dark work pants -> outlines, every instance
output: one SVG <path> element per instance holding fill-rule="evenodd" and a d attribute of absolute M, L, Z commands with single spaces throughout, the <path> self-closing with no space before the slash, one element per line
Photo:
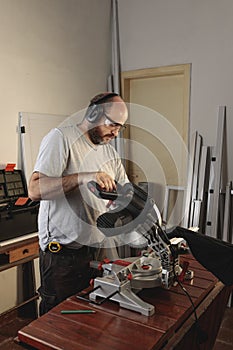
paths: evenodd
<path fill-rule="evenodd" d="M 48 250 L 44 252 L 40 249 L 40 271 L 41 285 L 39 289 L 39 293 L 41 297 L 41 300 L 39 308 L 39 312 L 40 316 L 47 312 L 52 308 L 68 297 L 77 293 L 89 286 L 90 279 L 93 277 L 92 269 L 90 268 L 89 263 L 94 257 L 94 249 L 85 246 L 77 250 L 64 248 L 59 252 L 53 253 Z"/>

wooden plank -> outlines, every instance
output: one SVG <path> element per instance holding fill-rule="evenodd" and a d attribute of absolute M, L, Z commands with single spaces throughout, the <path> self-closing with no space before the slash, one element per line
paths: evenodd
<path fill-rule="evenodd" d="M 107 350 L 111 349 L 128 350 L 133 345 L 134 350 L 151 349 L 154 343 L 162 337 L 163 333 L 150 327 L 122 318 L 97 310 L 95 314 L 83 314 L 61 315 L 60 312 L 63 308 L 69 308 L 69 301 L 66 301 L 47 314 L 36 320 L 19 332 L 19 338 L 22 342 L 26 335 L 30 333 L 30 340 L 26 342 L 34 347 L 37 338 L 38 340 L 38 349 L 40 349 L 40 343 L 47 344 L 52 344 L 52 348 L 65 349 L 92 349 Z M 51 347 L 45 347 L 42 349 L 48 349 Z M 84 309 L 82 304 L 78 303 Z"/>

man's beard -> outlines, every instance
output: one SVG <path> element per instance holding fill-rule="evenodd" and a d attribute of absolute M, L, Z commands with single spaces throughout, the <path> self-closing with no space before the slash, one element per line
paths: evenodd
<path fill-rule="evenodd" d="M 95 127 L 93 128 L 88 130 L 88 134 L 92 143 L 96 145 L 103 144 L 104 144 L 103 138 L 99 135 L 98 129 Z"/>

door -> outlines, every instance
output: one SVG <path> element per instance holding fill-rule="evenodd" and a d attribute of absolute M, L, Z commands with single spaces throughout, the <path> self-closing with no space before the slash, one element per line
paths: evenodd
<path fill-rule="evenodd" d="M 150 183 L 157 204 L 161 210 L 163 210 L 165 190 L 168 185 L 170 189 L 181 188 L 186 184 L 186 171 L 188 154 L 189 124 L 189 105 L 190 83 L 190 64 L 179 65 L 122 72 L 122 94 L 129 107 L 129 124 L 124 136 L 126 147 L 125 153 L 127 170 L 130 180 L 135 183 Z"/>

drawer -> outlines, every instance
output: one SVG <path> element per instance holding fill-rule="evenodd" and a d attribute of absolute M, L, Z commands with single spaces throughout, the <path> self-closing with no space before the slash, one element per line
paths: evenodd
<path fill-rule="evenodd" d="M 9 263 L 12 263 L 17 261 L 34 255 L 38 255 L 39 253 L 39 246 L 38 242 L 34 242 L 12 250 L 10 251 L 9 252 Z"/>

